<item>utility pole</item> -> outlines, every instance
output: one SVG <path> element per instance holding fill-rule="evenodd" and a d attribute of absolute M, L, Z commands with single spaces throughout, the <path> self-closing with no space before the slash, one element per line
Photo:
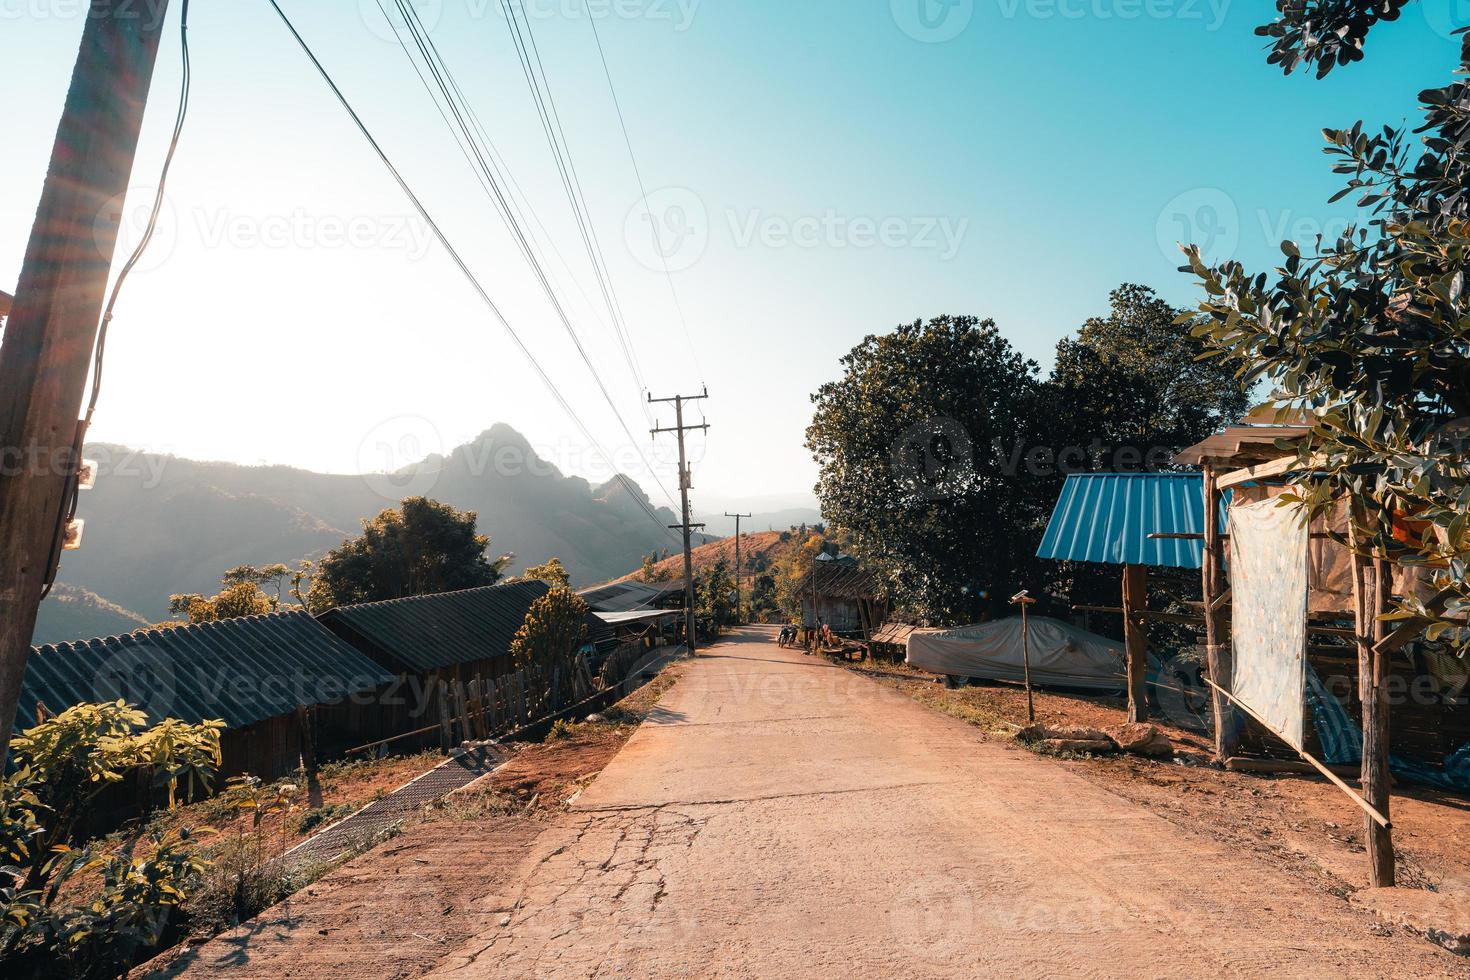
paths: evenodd
<path fill-rule="evenodd" d="M 93 354 L 121 217 L 119 203 L 128 188 L 168 1 L 156 0 L 145 10 L 133 0 L 92 0 L 37 212 L 0 351 L 0 762 L 6 759 L 39 603 L 43 594 L 69 484 L 78 463 L 74 451 L 84 390 Z"/>
<path fill-rule="evenodd" d="M 735 582 L 736 586 L 736 616 L 737 622 L 741 621 L 742 609 L 740 578 L 742 566 L 741 561 L 741 539 L 740 522 L 742 518 L 751 518 L 753 514 L 732 514 L 725 511 L 725 516 L 735 518 L 736 522 L 735 548 L 736 562 Z"/>
<path fill-rule="evenodd" d="M 677 434 L 679 450 L 679 477 L 682 507 L 682 524 L 669 526 L 682 531 L 685 580 L 685 601 L 686 640 L 689 652 L 693 655 L 696 649 L 695 607 L 691 548 L 691 529 L 704 527 L 704 523 L 690 524 L 689 491 L 691 487 L 690 473 L 687 463 L 684 435 L 686 431 L 707 431 L 709 427 L 707 423 L 696 426 L 686 426 L 683 421 L 683 408 L 685 402 L 708 399 L 707 388 L 699 396 L 686 396 L 678 395 L 668 398 L 655 399 L 649 394 L 648 400 L 651 404 L 672 402 L 675 406 L 677 424 L 673 427 L 656 427 L 650 431 L 655 437 L 660 434 L 672 432 Z"/>

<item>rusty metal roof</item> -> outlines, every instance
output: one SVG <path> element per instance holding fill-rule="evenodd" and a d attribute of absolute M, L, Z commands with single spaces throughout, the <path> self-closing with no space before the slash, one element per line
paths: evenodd
<path fill-rule="evenodd" d="M 170 717 L 193 723 L 209 719 L 223 720 L 229 728 L 238 728 L 292 711 L 298 706 L 325 703 L 368 691 L 391 682 L 393 677 L 303 612 L 295 611 L 172 628 L 143 630 L 131 634 L 33 648 L 24 677 L 15 728 L 21 730 L 35 725 L 38 700 L 54 713 L 80 703 L 122 699 L 141 707 L 151 723 Z"/>
<path fill-rule="evenodd" d="M 531 605 L 552 588 L 545 581 L 531 580 L 445 593 L 397 599 L 336 608 L 318 617 L 323 625 L 389 670 L 416 672 L 507 656 L 514 636 L 520 628 Z M 599 643 L 612 637 L 612 630 L 588 613 L 588 642 Z"/>
<path fill-rule="evenodd" d="M 634 580 L 627 580 L 581 590 L 577 593 L 597 612 L 622 612 L 660 608 L 661 604 L 672 597 L 682 596 L 684 586 L 679 582 L 646 583 Z"/>

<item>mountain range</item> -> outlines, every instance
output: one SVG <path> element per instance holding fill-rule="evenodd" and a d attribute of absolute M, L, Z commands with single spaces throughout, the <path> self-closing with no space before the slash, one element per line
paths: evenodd
<path fill-rule="evenodd" d="M 446 455 L 434 455 L 392 474 L 334 475 L 281 466 L 249 466 L 143 453 L 113 444 L 88 444 L 86 456 L 99 462 L 97 486 L 81 495 L 78 516 L 86 522 L 81 549 L 64 553 L 56 587 L 42 606 L 33 642 L 48 643 L 128 631 L 166 619 L 169 594 L 218 592 L 220 576 L 227 568 L 315 558 L 360 532 L 360 523 L 407 496 L 424 495 L 476 513 L 480 532 L 491 536 L 490 554 L 515 553 L 517 568 L 560 557 L 578 587 L 604 581 L 638 567 L 644 553 L 678 546 L 667 526 L 678 519 L 667 507 L 654 508 L 638 484 L 620 475 L 597 487 L 578 477 L 565 475 L 537 456 L 522 434 L 502 423 Z"/>

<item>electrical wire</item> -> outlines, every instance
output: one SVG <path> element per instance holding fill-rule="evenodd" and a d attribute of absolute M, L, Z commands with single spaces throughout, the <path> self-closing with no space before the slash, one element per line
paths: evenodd
<path fill-rule="evenodd" d="M 377 0 L 380 11 L 387 18 L 396 38 L 447 125 L 481 185 L 510 229 L 526 261 L 531 267 L 576 349 L 632 447 L 637 451 L 638 443 L 572 324 L 550 281 L 532 237 L 527 234 L 514 199 L 502 189 L 508 169 L 501 160 L 497 167 L 488 162 L 468 121 L 471 116 L 480 134 L 484 138 L 484 131 L 437 46 L 408 0 L 393 0 L 425 64 L 434 78 L 440 93 L 436 95 L 381 0 Z M 649 459 L 638 451 L 650 475 L 672 506 L 678 506 Z M 441 95 L 455 121 L 451 123 L 440 102 Z M 639 403 L 643 405 L 641 385 Z"/>
<path fill-rule="evenodd" d="M 530 364 L 549 392 L 591 445 L 616 473 L 611 456 L 592 434 L 564 397 L 465 261 L 395 165 L 322 63 L 276 0 L 267 0 L 311 63 L 395 181 L 476 293 Z M 672 537 L 672 531 L 663 526 L 663 521 L 641 495 L 634 494 L 634 500 Z"/>
<path fill-rule="evenodd" d="M 584 7 L 594 38 L 629 157 L 638 185 L 645 212 L 648 216 L 655 249 L 659 257 L 677 317 L 678 317 L 693 363 L 703 385 L 704 379 L 698 356 L 668 262 L 656 221 L 649 207 L 646 186 L 631 141 L 624 114 L 616 90 L 594 16 L 588 4 L 584 2 Z"/>

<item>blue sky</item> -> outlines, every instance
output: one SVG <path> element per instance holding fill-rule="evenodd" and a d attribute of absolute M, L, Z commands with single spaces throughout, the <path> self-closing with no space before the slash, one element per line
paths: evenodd
<path fill-rule="evenodd" d="M 1452 0 L 1428 0 L 1370 38 L 1367 61 L 1319 82 L 1274 71 L 1252 31 L 1271 5 L 1212 0 L 591 0 L 688 325 L 686 342 L 652 244 L 581 0 L 525 0 L 643 375 L 658 396 L 709 385 L 709 437 L 696 439 L 696 499 L 711 507 L 808 499 L 816 470 L 801 445 L 812 389 L 837 375 L 839 357 L 868 333 L 944 312 L 993 316 L 1017 347 L 1049 367 L 1052 349 L 1124 281 L 1145 282 L 1180 304 L 1195 297 L 1171 243 L 1189 237 L 1260 268 L 1274 260 L 1276 242 L 1342 226 L 1349 208 L 1324 203 L 1338 185 L 1320 151 L 1322 126 L 1416 120 L 1414 94 L 1448 80 L 1458 50 L 1449 33 Z M 263 0 L 194 4 L 190 37 L 195 69 L 192 113 L 174 174 L 162 247 L 130 283 L 114 326 L 96 437 L 197 457 L 286 463 L 339 472 L 380 469 L 467 439 L 498 420 L 512 423 L 567 470 L 598 478 L 606 465 L 553 403 L 348 122 Z M 496 0 L 444 0 L 416 5 L 566 265 L 552 259 L 553 276 L 635 439 L 631 443 L 598 393 L 380 16 L 374 0 L 281 1 L 615 463 L 663 499 L 643 469 L 645 456 L 674 489 L 669 450 L 643 436 L 650 418 L 609 326 Z M 14 287 L 81 29 L 80 0 L 0 0 L 0 63 L 8 67 L 5 152 L 0 155 L 0 289 Z M 148 200 L 173 114 L 179 66 L 173 6 L 126 214 Z"/>

